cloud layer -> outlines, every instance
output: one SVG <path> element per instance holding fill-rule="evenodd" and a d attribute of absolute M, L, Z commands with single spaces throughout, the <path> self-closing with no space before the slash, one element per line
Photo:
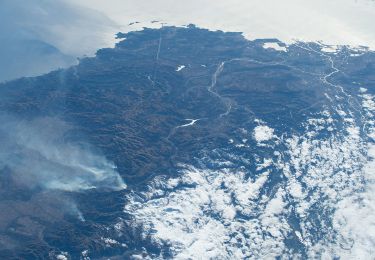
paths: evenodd
<path fill-rule="evenodd" d="M 8 80 L 23 76 L 32 76 L 41 74 L 60 67 L 64 67 L 74 64 L 76 57 L 94 54 L 97 49 L 104 47 L 112 47 L 115 40 L 113 36 L 119 31 L 139 30 L 143 27 L 161 27 L 161 22 L 178 26 L 194 23 L 198 26 L 214 30 L 235 31 L 242 31 L 248 39 L 267 38 L 277 38 L 287 43 L 291 43 L 296 39 L 307 41 L 322 41 L 328 44 L 353 45 L 364 45 L 375 49 L 375 34 L 373 28 L 373 18 L 375 14 L 375 3 L 371 1 L 340 0 L 328 1 L 320 0 L 312 2 L 307 0 L 302 1 L 292 0 L 281 1 L 263 0 L 236 0 L 232 1 L 222 0 L 213 2 L 208 0 L 200 1 L 196 0 L 186 1 L 160 0 L 156 1 L 138 0 L 110 0 L 106 1 L 96 0 L 58 0 L 54 1 L 38 0 L 29 1 L 13 0 L 5 0 L 0 2 L 0 38 L 2 45 L 0 52 L 0 81 Z M 128 23 L 139 22 L 128 27 Z M 161 21 L 154 24 L 154 20 Z"/>
<path fill-rule="evenodd" d="M 76 57 L 94 54 L 97 49 L 101 47 L 110 45 L 109 41 L 114 38 L 106 35 L 114 30 L 112 29 L 113 23 L 103 15 L 98 12 L 85 8 L 81 8 L 65 2 L 61 0 L 54 1 L 36 0 L 32 1 L 10 0 L 4 0 L 0 2 L 0 15 L 1 19 L 0 28 L 0 40 L 1 44 L 0 53 L 0 81 L 9 80 L 19 77 L 39 75 L 61 67 L 66 67 L 76 63 Z"/>
<path fill-rule="evenodd" d="M 153 242 L 161 247 L 166 246 L 176 259 L 218 258 L 223 259 L 272 259 L 283 256 L 299 259 L 307 258 L 316 259 L 368 259 L 374 256 L 375 227 L 374 204 L 374 164 L 375 160 L 374 132 L 375 95 L 359 93 L 358 98 L 362 101 L 363 124 L 358 125 L 350 114 L 339 108 L 335 112 L 345 115 L 343 119 L 334 119 L 334 113 L 323 111 L 306 120 L 305 131 L 301 134 L 269 141 L 275 156 L 261 159 L 257 164 L 256 171 L 251 172 L 247 170 L 233 167 L 236 163 L 231 161 L 211 160 L 210 165 L 221 164 L 229 166 L 218 171 L 208 168 L 198 169 L 188 165 L 182 165 L 181 176 L 168 179 L 161 177 L 155 178 L 149 185 L 147 190 L 141 194 L 134 193 L 128 197 L 130 202 L 125 207 L 125 212 L 133 215 L 135 226 L 143 225 L 144 237 L 151 236 Z M 319 136 L 340 121 L 344 124 L 343 129 L 332 132 L 324 139 Z M 236 160 L 250 160 L 250 154 L 237 158 L 235 153 L 227 156 Z M 360 134 L 360 128 L 367 125 L 364 135 Z"/>
<path fill-rule="evenodd" d="M 307 41 L 323 41 L 328 44 L 359 45 L 369 46 L 375 50 L 375 33 L 373 29 L 373 17 L 375 17 L 375 2 L 365 0 L 338 0 L 328 1 L 322 0 L 312 1 L 286 0 L 282 1 L 266 0 L 235 0 L 231 1 L 225 0 L 212 1 L 208 0 L 196 0 L 186 1 L 164 0 L 153 1 L 143 0 L 111 0 L 107 1 L 95 0 L 79 0 L 80 5 L 96 9 L 104 13 L 119 24 L 123 26 L 136 21 L 141 22 L 121 29 L 129 30 L 146 26 L 160 26 L 160 24 L 150 24 L 153 19 L 172 25 L 184 25 L 192 23 L 204 28 L 243 32 L 248 39 L 267 38 L 277 38 L 285 42 L 289 43 L 296 39 Z M 64 0 L 71 2 L 78 2 L 71 0 Z"/>

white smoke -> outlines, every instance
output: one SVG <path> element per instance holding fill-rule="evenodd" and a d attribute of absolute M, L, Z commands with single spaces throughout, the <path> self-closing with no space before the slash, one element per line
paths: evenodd
<path fill-rule="evenodd" d="M 94 149 L 87 145 L 79 145 L 67 140 L 67 132 L 72 129 L 69 125 L 57 119 L 51 118 L 44 118 L 31 121 L 16 120 L 10 117 L 1 117 L 2 123 L 0 127 L 0 140 L 2 144 L 0 151 L 0 169 L 9 168 L 16 177 L 17 181 L 31 188 L 38 187 L 51 190 L 74 191 L 79 191 L 91 189 L 99 189 L 120 190 L 125 188 L 126 186 L 118 173 L 114 164 L 108 160 L 98 152 L 93 152 Z"/>

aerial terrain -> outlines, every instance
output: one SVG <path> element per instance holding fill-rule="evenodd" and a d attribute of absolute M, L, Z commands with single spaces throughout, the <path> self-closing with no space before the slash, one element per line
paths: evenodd
<path fill-rule="evenodd" d="M 297 41 L 290 45 L 275 39 L 248 40 L 239 32 L 213 31 L 189 25 L 184 27 L 169 26 L 117 34 L 118 42 L 115 47 L 99 49 L 94 57 L 81 58 L 78 64 L 40 76 L 22 78 L 0 84 L 0 116 L 3 123 L 0 128 L 0 259 L 271 259 L 275 258 L 318 259 L 369 259 L 375 256 L 374 196 L 375 122 L 375 54 L 366 47 L 329 46 L 322 43 Z"/>

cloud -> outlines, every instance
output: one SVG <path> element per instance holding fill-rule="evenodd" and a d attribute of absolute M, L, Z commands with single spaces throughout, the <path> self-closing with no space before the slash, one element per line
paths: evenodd
<path fill-rule="evenodd" d="M 122 29 L 127 30 L 139 28 L 143 26 L 160 26 L 160 24 L 151 24 L 151 20 L 159 20 L 170 25 L 184 25 L 192 23 L 204 28 L 243 32 L 248 39 L 267 38 L 277 38 L 287 43 L 291 42 L 296 38 L 306 41 L 323 41 L 328 44 L 334 44 L 365 45 L 375 49 L 375 33 L 373 29 L 373 18 L 375 14 L 375 2 L 365 0 L 334 0 L 330 1 L 322 0 L 311 1 L 307 0 L 286 0 L 282 1 L 266 0 L 220 0 L 216 1 L 206 0 L 194 0 L 186 1 L 164 0 L 151 1 L 147 0 L 110 0 L 106 1 L 96 0 L 64 0 L 70 2 L 74 2 L 95 9 L 104 13 L 119 24 L 124 25 L 136 21 L 141 22 Z"/>
<path fill-rule="evenodd" d="M 138 233 L 140 224 L 143 228 L 143 237 L 150 236 L 153 242 L 161 248 L 167 247 L 174 258 L 181 259 L 211 258 L 258 259 L 283 257 L 321 259 L 372 259 L 375 253 L 375 180 L 375 96 L 362 87 L 357 97 L 360 102 L 361 119 L 357 120 L 349 105 L 333 105 L 330 112 L 326 109 L 307 118 L 302 132 L 286 133 L 282 138 L 269 140 L 276 145 L 271 147 L 261 146 L 248 153 L 236 152 L 236 148 L 219 151 L 223 158 L 210 159 L 209 155 L 201 161 L 199 169 L 188 165 L 183 165 L 179 176 L 170 178 L 160 176 L 151 181 L 145 191 L 128 195 L 129 202 L 124 207 L 125 212 L 133 216 L 133 224 Z M 254 167 L 233 167 L 237 162 L 246 160 Z M 251 162 L 253 154 L 262 160 Z M 266 153 L 269 159 L 261 155 Z"/>
<path fill-rule="evenodd" d="M 274 129 L 271 128 L 265 125 L 258 125 L 260 126 L 256 126 L 254 130 L 254 139 L 259 143 L 270 140 L 274 137 Z"/>
<path fill-rule="evenodd" d="M 0 150 L 0 169 L 10 169 L 12 173 L 12 177 L 20 184 L 33 189 L 38 188 L 49 190 L 55 190 L 77 192 L 90 189 L 96 189 L 119 190 L 125 188 L 125 184 L 117 172 L 114 164 L 110 162 L 103 156 L 87 144 L 78 144 L 68 140 L 68 132 L 72 129 L 69 125 L 55 118 L 42 118 L 30 121 L 18 120 L 8 116 L 2 116 L 0 119 L 2 123 L 0 127 L 0 139 L 2 147 Z"/>
<path fill-rule="evenodd" d="M 119 31 L 125 32 L 140 29 L 144 27 L 160 27 L 162 23 L 151 23 L 154 19 L 168 24 L 179 26 L 193 23 L 199 26 L 213 30 L 240 31 L 249 39 L 268 38 L 277 38 L 284 42 L 289 43 L 297 39 L 305 41 L 322 41 L 328 44 L 363 45 L 375 49 L 375 34 L 373 28 L 373 18 L 375 14 L 375 5 L 373 1 L 338 0 L 328 1 L 320 0 L 312 2 L 307 0 L 302 1 L 294 0 L 279 1 L 267 0 L 236 0 L 232 1 L 222 0 L 217 1 L 203 0 L 182 1 L 164 0 L 153 1 L 143 0 L 57 0 L 53 1 L 41 0 L 24 1 L 20 0 L 2 0 L 0 4 L 0 40 L 2 44 L 0 51 L 0 81 L 8 80 L 23 76 L 32 76 L 41 74 L 57 68 L 70 66 L 76 62 L 76 58 L 85 55 L 93 55 L 97 49 L 104 47 L 112 47 L 115 41 L 113 35 Z M 128 24 L 136 21 L 140 22 L 129 26 Z M 288 20 L 284 17 L 288 13 Z"/>
<path fill-rule="evenodd" d="M 29 1 L 13 0 L 2 0 L 0 3 L 0 15 L 1 19 L 0 28 L 0 40 L 1 44 L 0 53 L 0 81 L 9 80 L 24 76 L 33 76 L 42 74 L 61 67 L 66 67 L 76 63 L 76 57 L 94 54 L 97 49 L 101 47 L 106 47 L 110 45 L 114 37 L 107 34 L 113 32 L 114 23 L 103 15 L 98 12 L 59 0 L 54 1 L 38 0 Z"/>

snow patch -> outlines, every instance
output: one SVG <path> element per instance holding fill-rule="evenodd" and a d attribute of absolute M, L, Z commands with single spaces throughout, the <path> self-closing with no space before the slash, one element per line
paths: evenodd
<path fill-rule="evenodd" d="M 185 68 L 187 66 L 183 65 L 179 65 L 176 69 L 177 73 L 178 72 Z"/>
<path fill-rule="evenodd" d="M 286 52 L 287 50 L 288 49 L 284 46 L 281 46 L 279 43 L 275 42 L 267 42 L 263 44 L 263 48 L 268 49 L 273 49 L 277 51 L 281 51 Z"/>
<path fill-rule="evenodd" d="M 339 47 L 334 45 L 330 45 L 332 46 L 325 45 L 325 46 L 321 48 L 321 51 L 327 53 L 337 53 L 337 52 L 339 49 Z"/>

